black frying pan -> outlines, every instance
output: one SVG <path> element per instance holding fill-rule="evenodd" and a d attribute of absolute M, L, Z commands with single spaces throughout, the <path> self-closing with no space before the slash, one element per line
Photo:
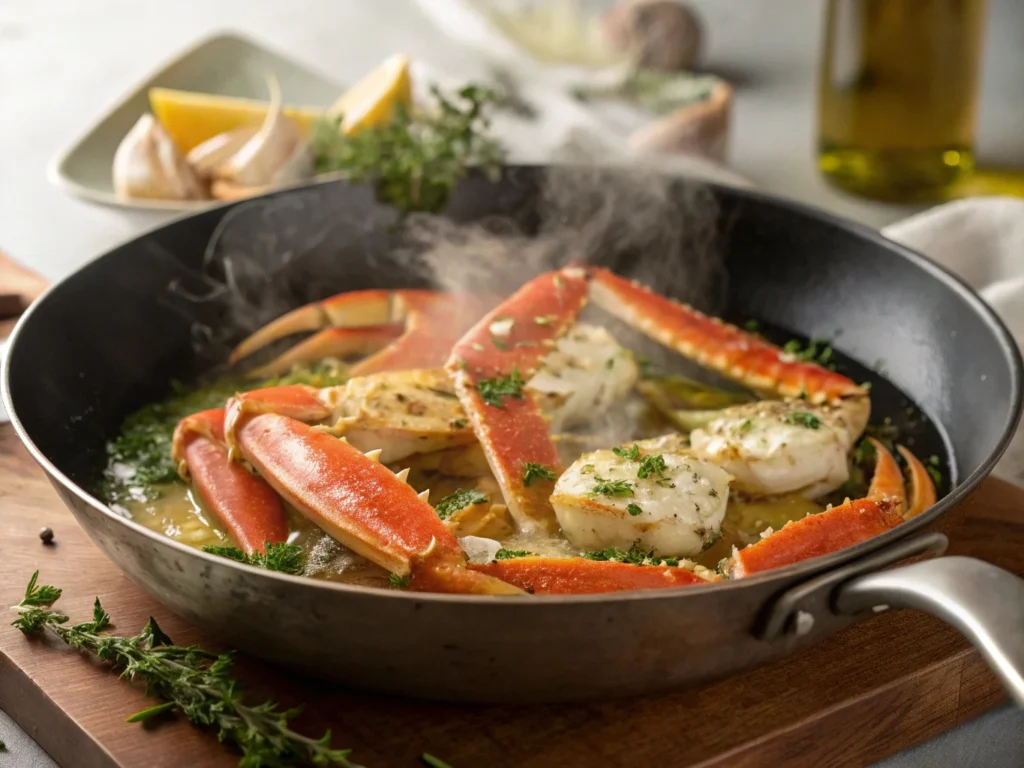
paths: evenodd
<path fill-rule="evenodd" d="M 607 595 L 505 599 L 395 592 L 322 582 L 252 569 L 183 546 L 118 516 L 90 494 L 103 463 L 103 447 L 128 412 L 165 394 L 169 382 L 211 369 L 243 332 L 297 304 L 350 288 L 407 286 L 427 281 L 425 263 L 448 270 L 473 264 L 473 240 L 432 259 L 414 258 L 438 227 L 415 226 L 415 239 L 365 187 L 328 183 L 198 213 L 152 231 L 98 258 L 49 290 L 27 313 L 11 338 L 3 384 L 5 402 L 21 437 L 90 536 L 132 580 L 186 619 L 252 654 L 356 685 L 420 697 L 463 700 L 554 700 L 651 691 L 706 680 L 775 659 L 830 634 L 872 606 L 917 607 L 937 613 L 963 629 L 985 654 L 1020 703 L 1024 703 L 1024 583 L 1002 570 L 966 558 L 939 558 L 895 569 L 881 570 L 915 555 L 942 553 L 943 536 L 917 533 L 965 496 L 989 473 L 1017 425 L 1021 404 L 1021 362 L 1016 346 L 992 312 L 960 282 L 922 257 L 866 230 L 817 212 L 752 193 L 675 181 L 658 186 L 591 171 L 513 167 L 495 184 L 472 178 L 458 188 L 447 215 L 505 233 L 553 232 L 556 245 L 517 261 L 518 245 L 500 258 L 516 280 L 581 255 L 643 280 L 657 275 L 657 289 L 737 320 L 752 316 L 790 333 L 835 338 L 847 373 L 873 382 L 874 419 L 888 415 L 902 424 L 908 403 L 925 415 L 911 427 L 918 455 L 940 454 L 949 465 L 950 491 L 937 505 L 909 523 L 856 547 L 749 579 L 702 587 Z M 719 269 L 693 270 L 694 258 L 710 255 Z"/>

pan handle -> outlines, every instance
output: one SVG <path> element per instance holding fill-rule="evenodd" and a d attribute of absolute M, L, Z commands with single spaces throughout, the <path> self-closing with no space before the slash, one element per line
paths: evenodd
<path fill-rule="evenodd" d="M 836 613 L 850 615 L 893 608 L 916 608 L 935 615 L 960 630 L 975 646 L 1018 705 L 1024 709 L 1024 580 L 1005 570 L 978 559 L 959 556 L 948 556 L 857 576 L 839 585 L 833 594 L 833 606 Z"/>

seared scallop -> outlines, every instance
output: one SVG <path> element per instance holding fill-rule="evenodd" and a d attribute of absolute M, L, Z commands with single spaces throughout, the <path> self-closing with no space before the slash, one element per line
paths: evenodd
<path fill-rule="evenodd" d="M 582 456 L 564 472 L 557 482 L 551 500 L 563 532 L 572 544 L 586 550 L 598 550 L 613 546 L 627 550 L 634 543 L 661 556 L 691 557 L 698 554 L 719 537 L 728 499 L 731 475 L 720 467 L 680 453 L 646 453 L 636 445 L 626 448 L 596 451 Z"/>
<path fill-rule="evenodd" d="M 754 495 L 770 495 L 798 492 L 810 499 L 841 486 L 848 478 L 847 452 L 854 438 L 840 410 L 826 406 L 816 406 L 802 400 L 792 401 L 764 401 L 727 408 L 704 428 L 694 430 L 690 435 L 691 452 L 697 457 L 721 466 L 735 477 L 733 488 Z"/>

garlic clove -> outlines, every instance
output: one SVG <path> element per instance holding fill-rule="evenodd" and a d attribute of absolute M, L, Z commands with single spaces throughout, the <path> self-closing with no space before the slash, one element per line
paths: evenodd
<path fill-rule="evenodd" d="M 113 182 L 116 193 L 123 197 L 190 200 L 207 198 L 203 186 L 170 136 L 151 114 L 144 114 L 122 140 L 116 151 L 112 167 Z"/>
<path fill-rule="evenodd" d="M 243 186 L 258 187 L 280 182 L 278 178 L 282 173 L 291 182 L 312 175 L 313 166 L 311 157 L 306 161 L 302 156 L 310 153 L 309 147 L 297 124 L 283 113 L 280 88 L 275 78 L 270 78 L 269 85 L 271 98 L 270 107 L 264 120 L 258 131 L 214 171 L 214 178 L 230 181 Z"/>
<path fill-rule="evenodd" d="M 199 176 L 208 178 L 214 174 L 217 168 L 238 152 L 259 130 L 259 126 L 242 126 L 233 130 L 218 134 L 201 143 L 188 152 L 186 158 L 189 164 Z"/>

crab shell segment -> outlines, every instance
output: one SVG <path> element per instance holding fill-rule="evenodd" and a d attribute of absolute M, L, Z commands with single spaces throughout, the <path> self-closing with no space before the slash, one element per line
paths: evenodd
<path fill-rule="evenodd" d="M 661 565 L 637 565 L 613 561 L 596 561 L 583 558 L 558 558 L 530 556 L 470 565 L 471 570 L 490 575 L 532 594 L 589 594 L 666 588 L 706 584 L 715 578 L 706 579 L 684 567 Z"/>
<path fill-rule="evenodd" d="M 292 418 L 274 413 L 245 414 L 238 425 L 236 435 L 239 451 L 279 495 L 320 528 L 347 547 L 393 573 L 411 579 L 411 585 L 436 591 L 484 594 L 517 594 L 522 591 L 486 574 L 468 571 L 465 556 L 452 534 L 425 499 L 372 455 L 365 455 L 342 440 Z"/>
<path fill-rule="evenodd" d="M 554 531 L 557 526 L 549 499 L 561 465 L 545 419 L 537 403 L 522 387 L 533 374 L 541 360 L 550 352 L 556 340 L 566 333 L 573 325 L 587 298 L 587 279 L 583 269 L 569 268 L 534 278 L 486 316 L 453 346 L 446 366 L 458 396 L 504 494 L 509 509 L 520 529 Z M 540 474 L 528 472 L 528 464 L 540 469 Z"/>
<path fill-rule="evenodd" d="M 286 542 L 289 532 L 287 516 L 280 498 L 263 479 L 253 474 L 240 464 L 229 460 L 223 429 L 225 409 L 213 409 L 191 415 L 181 420 L 176 427 L 172 443 L 172 454 L 183 478 L 190 480 L 204 504 L 228 531 L 233 541 L 248 554 L 263 550 L 267 544 Z"/>
<path fill-rule="evenodd" d="M 830 553 L 859 543 L 892 529 L 904 520 L 907 505 L 902 473 L 891 453 L 877 441 L 871 439 L 877 455 L 873 479 L 866 498 L 850 501 L 790 523 L 753 544 L 735 551 L 728 566 L 732 578 L 741 578 Z M 934 486 L 927 472 L 918 473 L 911 469 L 911 512 L 923 500 L 934 499 Z M 904 448 L 900 452 L 905 456 L 910 453 Z"/>
<path fill-rule="evenodd" d="M 297 364 L 311 362 L 327 357 L 343 358 L 368 355 L 350 370 L 353 376 L 392 370 L 438 367 L 444 362 L 453 344 L 483 312 L 486 304 L 482 298 L 423 289 L 395 290 L 372 289 L 343 293 L 296 309 L 271 322 L 241 342 L 231 353 L 229 361 L 234 364 L 273 342 L 296 333 L 314 332 L 312 336 L 250 373 L 257 377 L 280 374 Z"/>

